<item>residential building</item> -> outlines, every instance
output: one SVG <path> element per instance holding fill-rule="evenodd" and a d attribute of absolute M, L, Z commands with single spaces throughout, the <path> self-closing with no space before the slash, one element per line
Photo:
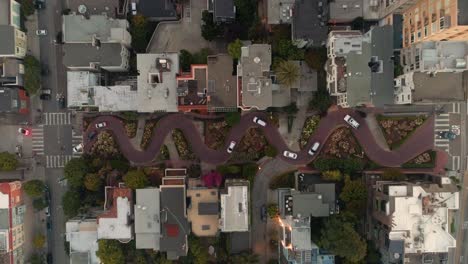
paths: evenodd
<path fill-rule="evenodd" d="M 0 39 L 2 39 L 2 45 L 0 45 L 0 57 L 7 57 L 20 58 L 20 59 L 25 57 L 27 48 L 27 43 L 26 34 L 16 27 L 12 25 L 0 25 Z"/>
<path fill-rule="evenodd" d="M 311 239 L 311 216 L 316 217 L 327 217 L 338 212 L 336 207 L 335 188 L 334 184 L 324 184 L 310 184 L 305 192 L 301 192 L 293 189 L 282 188 L 278 189 L 278 197 L 279 219 L 281 227 L 280 240 L 280 250 L 282 263 L 307 264 L 316 264 L 321 263 L 334 264 L 334 256 L 326 253 L 320 249 Z"/>
<path fill-rule="evenodd" d="M 114 18 L 125 18 L 127 13 L 128 7 L 130 1 L 124 0 L 123 1 L 119 0 L 101 0 L 97 1 L 91 0 L 68 0 L 67 3 L 68 8 L 74 13 L 83 14 L 88 16 L 97 15 L 101 15 L 105 14 L 107 17 Z"/>
<path fill-rule="evenodd" d="M 232 22 L 235 20 L 236 16 L 236 8 L 234 5 L 234 0 L 208 0 L 208 5 L 209 9 L 213 14 L 213 21 L 216 23 L 227 23 Z"/>
<path fill-rule="evenodd" d="M 379 11 L 379 18 L 385 18 L 390 15 L 395 14 L 403 14 L 407 9 L 412 7 L 414 4 L 418 2 L 418 0 L 380 0 Z"/>
<path fill-rule="evenodd" d="M 24 66 L 22 61 L 16 58 L 12 58 L 8 57 L 2 58 L 0 56 L 0 86 L 17 86 L 24 87 Z"/>
<path fill-rule="evenodd" d="M 127 243 L 133 239 L 133 224 L 131 220 L 133 205 L 132 191 L 130 188 L 110 187 L 105 187 L 105 196 L 104 213 L 97 217 L 97 233 L 98 239 L 113 239 L 118 240 L 122 243 Z"/>
<path fill-rule="evenodd" d="M 81 43 L 85 44 L 96 43 L 119 43 L 127 47 L 131 47 L 131 36 L 128 31 L 129 23 L 126 19 L 114 19 L 102 14 L 85 16 L 83 15 L 71 14 L 62 16 L 63 20 L 62 28 L 63 36 L 63 43 Z"/>
<path fill-rule="evenodd" d="M 161 208 L 160 197 L 161 193 L 159 188 L 148 188 L 144 189 L 136 189 L 136 203 L 134 208 L 135 216 L 135 240 L 137 249 L 152 249 L 155 251 L 160 251 L 161 227 Z"/>
<path fill-rule="evenodd" d="M 77 110 L 96 110 L 100 112 L 136 111 L 138 109 L 137 102 L 137 97 L 136 82 L 130 81 L 127 83 L 112 85 L 102 85 L 101 82 L 100 74 L 94 72 L 84 71 L 67 71 L 67 101 L 68 107 Z"/>
<path fill-rule="evenodd" d="M 21 12 L 21 6 L 17 1 L 13 0 L 0 0 L 0 25 L 10 25 L 18 29 L 22 28 L 21 27 L 21 18 L 20 20 Z"/>
<path fill-rule="evenodd" d="M 415 183 L 378 181 L 374 186 L 372 218 L 375 223 L 373 233 L 377 244 L 383 254 L 383 258 L 388 259 L 390 263 L 446 263 L 449 249 L 456 247 L 456 240 L 451 234 L 450 230 L 451 216 L 454 210 L 459 209 L 459 193 L 457 187 L 451 184 L 449 177 L 441 179 L 441 184 L 421 182 Z"/>
<path fill-rule="evenodd" d="M 238 97 L 236 76 L 233 73 L 233 60 L 231 56 L 227 54 L 219 54 L 217 55 L 212 55 L 207 57 L 208 77 L 207 94 L 208 98 L 207 107 L 209 112 L 232 112 L 237 111 L 237 101 Z"/>
<path fill-rule="evenodd" d="M 177 100 L 178 110 L 182 112 L 189 112 L 194 110 L 203 111 L 207 111 L 207 104 L 208 100 L 207 95 L 207 84 L 208 74 L 207 65 L 191 65 L 191 69 L 190 73 L 183 73 L 179 75 L 176 79 L 177 83 L 177 94 L 178 98 Z"/>
<path fill-rule="evenodd" d="M 21 89 L 8 87 L 0 87 L 0 113 L 11 113 L 24 114 L 24 115 L 29 113 L 29 99 L 25 91 Z"/>
<path fill-rule="evenodd" d="M 327 88 L 331 96 L 336 96 L 338 105 L 342 107 L 353 107 L 361 105 L 372 105 L 378 107 L 393 103 L 393 94 L 392 83 L 394 71 L 393 54 L 392 26 L 387 25 L 382 27 L 375 27 L 363 35 L 360 31 L 347 30 L 343 31 L 334 31 L 330 32 L 327 44 L 328 60 L 326 67 L 327 75 Z"/>
<path fill-rule="evenodd" d="M 93 43 L 69 43 L 62 45 L 64 55 L 63 62 L 66 67 L 71 70 L 97 71 L 104 70 L 111 72 L 118 72 L 127 71 L 129 67 L 129 62 L 130 54 L 127 48 L 123 45 L 119 43 L 103 43 L 95 42 Z"/>
<path fill-rule="evenodd" d="M 71 219 L 66 222 L 66 232 L 65 236 L 66 240 L 69 244 L 69 248 L 70 264 L 99 264 L 101 260 L 97 257 L 96 253 L 98 250 L 98 231 L 97 233 L 98 225 L 95 219 Z"/>
<path fill-rule="evenodd" d="M 468 38 L 467 41 L 425 41 L 414 44 L 407 48 L 401 49 L 401 65 L 402 63 L 404 73 L 413 71 L 418 72 L 432 73 L 447 72 L 462 72 L 468 69 L 467 63 L 468 57 Z"/>
<path fill-rule="evenodd" d="M 250 208 L 249 201 L 250 201 L 249 194 L 249 182 L 244 180 L 231 180 L 229 179 L 225 181 L 225 189 L 220 193 L 221 209 L 220 228 L 222 232 L 244 232 L 249 231 Z"/>
<path fill-rule="evenodd" d="M 408 8 L 403 13 L 403 47 L 408 47 L 412 44 L 422 41 L 444 41 L 448 40 L 463 41 L 468 40 L 468 18 L 466 15 L 468 12 L 468 2 L 465 0 L 454 0 L 450 1 L 442 0 L 417 0 Z"/>
<path fill-rule="evenodd" d="M 267 21 L 269 25 L 286 24 L 291 24 L 292 22 L 294 6 L 296 1 L 294 0 L 268 0 L 267 5 Z"/>
<path fill-rule="evenodd" d="M 394 81 L 394 104 L 430 104 L 435 102 L 439 103 L 460 102 L 464 102 L 465 94 L 463 83 L 463 73 L 440 72 L 436 74 L 430 73 L 410 72 L 399 76 Z"/>
<path fill-rule="evenodd" d="M 10 182 L 4 182 L 0 183 L 0 263 L 11 264 L 24 263 L 25 259 L 23 245 L 25 240 L 24 229 L 24 215 L 27 207 L 24 205 L 22 189 L 22 185 L 20 181 L 14 181 Z"/>
<path fill-rule="evenodd" d="M 178 112 L 178 95 L 176 90 L 177 86 L 177 82 L 176 77 L 179 71 L 179 57 L 177 53 L 164 53 L 162 54 L 137 54 L 137 67 L 139 74 L 137 79 L 138 83 L 138 93 L 137 98 L 138 112 L 150 113 L 155 112 Z"/>
<path fill-rule="evenodd" d="M 195 235 L 199 237 L 203 237 L 207 236 L 214 237 L 218 233 L 219 213 L 219 198 L 217 189 L 212 189 L 200 187 L 195 187 L 187 191 L 187 195 L 189 203 L 187 211 L 188 219 L 191 224 L 191 230 Z"/>
<path fill-rule="evenodd" d="M 379 20 L 379 0 L 337 0 L 329 2 L 330 16 L 328 21 L 332 24 L 337 24 L 348 23 L 352 22 L 355 18 L 361 17 L 367 20 Z"/>
<path fill-rule="evenodd" d="M 138 13 L 144 16 L 148 19 L 152 21 L 159 21 L 176 20 L 178 19 L 177 8 L 177 2 L 174 0 L 139 0 L 137 3 L 137 9 Z"/>
<path fill-rule="evenodd" d="M 241 55 L 240 62 L 237 67 L 237 71 L 239 95 L 238 104 L 239 107 L 245 110 L 255 108 L 258 110 L 264 110 L 267 108 L 272 106 L 272 81 L 270 77 L 271 55 L 271 46 L 267 44 L 252 44 L 252 45 L 241 47 Z"/>
<path fill-rule="evenodd" d="M 299 48 L 324 46 L 326 44 L 328 29 L 327 23 L 328 23 L 329 14 L 328 1 L 323 0 L 321 1 L 296 1 L 292 19 L 292 39 Z"/>
<path fill-rule="evenodd" d="M 166 252 L 168 260 L 176 260 L 181 256 L 186 256 L 188 252 L 188 236 L 190 233 L 190 228 L 187 217 L 186 192 L 186 176 L 178 173 L 186 170 L 166 170 L 166 175 L 162 180 L 162 184 L 160 187 L 160 195 L 161 209 L 160 213 L 161 225 L 160 252 Z"/>

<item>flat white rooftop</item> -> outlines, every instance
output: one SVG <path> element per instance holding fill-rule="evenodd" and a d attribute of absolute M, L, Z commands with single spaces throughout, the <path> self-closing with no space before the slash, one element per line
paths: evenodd
<path fill-rule="evenodd" d="M 130 202 L 127 197 L 117 197 L 116 201 L 117 203 L 117 209 L 117 216 L 114 218 L 104 218 L 106 217 L 99 218 L 98 230 L 98 239 L 114 239 L 123 240 L 132 238 L 132 226 L 130 223 L 130 211 L 131 207 Z"/>
<path fill-rule="evenodd" d="M 221 230 L 224 232 L 243 232 L 249 230 L 249 209 L 248 196 L 249 186 L 228 186 L 228 194 L 221 194 Z"/>
<path fill-rule="evenodd" d="M 70 253 L 87 253 L 88 259 L 88 263 L 92 264 L 96 264 L 101 263 L 99 259 L 96 255 L 97 249 L 98 251 L 97 223 L 95 219 L 90 220 L 86 220 L 82 221 L 78 220 L 73 220 L 66 222 L 66 241 L 70 243 Z"/>

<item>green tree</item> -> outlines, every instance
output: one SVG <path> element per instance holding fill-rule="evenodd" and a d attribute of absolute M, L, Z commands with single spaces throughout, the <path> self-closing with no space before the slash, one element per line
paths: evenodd
<path fill-rule="evenodd" d="M 148 37 L 148 23 L 147 18 L 141 15 L 136 15 L 131 18 L 131 23 L 130 30 L 132 38 L 132 46 L 135 51 L 139 53 L 143 53 L 146 52 L 146 48 L 148 43 L 147 39 Z"/>
<path fill-rule="evenodd" d="M 24 59 L 24 66 L 25 70 L 24 79 L 24 86 L 26 90 L 30 95 L 34 95 L 39 90 L 41 83 L 41 66 L 39 62 L 34 56 L 30 55 L 26 55 Z"/>
<path fill-rule="evenodd" d="M 183 72 L 189 72 L 190 70 L 190 68 L 193 63 L 193 55 L 188 51 L 184 49 L 180 50 L 179 60 L 180 62 L 180 68 L 181 68 Z"/>
<path fill-rule="evenodd" d="M 340 194 L 340 198 L 346 205 L 346 209 L 358 215 L 362 212 L 365 207 L 367 199 L 367 190 L 365 184 L 360 180 L 351 180 L 347 174 L 345 177 L 345 184 Z"/>
<path fill-rule="evenodd" d="M 99 176 L 98 174 L 94 173 L 87 173 L 84 179 L 84 185 L 87 190 L 92 191 L 97 191 L 102 187 L 103 181 Z"/>
<path fill-rule="evenodd" d="M 45 191 L 45 185 L 43 181 L 39 180 L 35 179 L 37 180 L 32 180 L 28 181 L 23 184 L 23 189 L 26 194 L 32 198 L 38 198 L 43 196 Z"/>
<path fill-rule="evenodd" d="M 303 60 L 304 58 L 304 50 L 300 49 L 296 46 L 293 43 L 290 39 L 280 39 L 277 43 L 273 43 L 273 52 L 275 56 L 276 57 L 283 60 Z"/>
<path fill-rule="evenodd" d="M 68 162 L 67 163 L 64 168 L 64 175 L 68 182 L 72 187 L 79 187 L 83 186 L 83 183 L 84 177 L 88 171 L 88 167 L 86 161 L 81 157 L 79 158 L 74 158 L 72 159 Z"/>
<path fill-rule="evenodd" d="M 296 102 L 293 102 L 288 105 L 282 108 L 283 111 L 289 115 L 295 115 L 299 110 L 297 106 Z"/>
<path fill-rule="evenodd" d="M 269 184 L 269 188 L 275 190 L 273 189 L 284 188 L 294 188 L 295 181 L 295 177 L 293 172 L 289 172 L 287 173 L 286 173 L 274 176 L 271 180 Z"/>
<path fill-rule="evenodd" d="M 269 204 L 267 208 L 267 211 L 270 218 L 273 219 L 277 217 L 279 215 L 279 211 L 278 206 L 277 204 Z"/>
<path fill-rule="evenodd" d="M 207 59 L 210 54 L 212 54 L 212 51 L 208 48 L 203 48 L 197 52 L 193 54 L 193 64 L 207 64 Z"/>
<path fill-rule="evenodd" d="M 30 15 L 34 14 L 35 11 L 34 2 L 33 0 L 19 0 L 21 1 L 17 1 L 21 4 L 21 13 L 26 17 L 30 16 Z"/>
<path fill-rule="evenodd" d="M 236 40 L 228 44 L 228 53 L 232 58 L 237 60 L 240 58 L 241 54 L 242 42 L 238 39 L 236 39 Z"/>
<path fill-rule="evenodd" d="M 382 179 L 388 181 L 401 181 L 406 179 L 405 175 L 402 173 L 400 169 L 396 168 L 385 168 L 382 174 Z"/>
<path fill-rule="evenodd" d="M 225 120 L 228 125 L 229 126 L 231 127 L 239 123 L 241 118 L 241 116 L 239 112 L 229 112 L 225 114 Z"/>
<path fill-rule="evenodd" d="M 318 111 L 321 115 L 325 115 L 332 104 L 332 100 L 329 93 L 326 89 L 327 88 L 320 88 L 319 86 L 319 88 L 314 94 L 312 99 L 309 103 L 309 108 Z"/>
<path fill-rule="evenodd" d="M 126 172 L 128 173 L 124 175 L 123 179 L 127 187 L 132 189 L 136 189 L 143 188 L 149 185 L 149 181 L 147 175 L 141 170 L 133 170 Z"/>
<path fill-rule="evenodd" d="M 291 61 L 279 61 L 281 62 L 277 63 L 274 70 L 278 81 L 281 85 L 282 84 L 288 88 L 292 88 L 292 87 L 300 77 L 301 75 L 299 66 Z"/>
<path fill-rule="evenodd" d="M 309 164 L 314 167 L 320 171 L 339 170 L 343 173 L 348 174 L 352 174 L 352 173 L 361 171 L 363 169 L 364 165 L 361 160 L 351 158 L 347 159 L 329 158 L 325 159 L 323 158 L 319 158 L 312 163 Z"/>
<path fill-rule="evenodd" d="M 313 69 L 317 71 L 324 71 L 324 69 L 327 59 L 327 50 L 324 46 L 319 48 L 312 48 L 307 50 L 305 54 L 305 59 L 304 59 L 309 68 Z"/>
<path fill-rule="evenodd" d="M 276 148 L 275 147 L 271 145 L 267 145 L 265 149 L 265 155 L 269 157 L 276 157 L 278 153 Z"/>
<path fill-rule="evenodd" d="M 255 176 L 258 170 L 258 165 L 254 163 L 247 163 L 249 164 L 244 164 L 242 168 L 242 174 L 243 178 L 249 180 L 250 184 L 253 185 L 254 179 Z"/>
<path fill-rule="evenodd" d="M 33 240 L 33 244 L 35 248 L 39 249 L 44 247 L 45 243 L 45 239 L 46 239 L 44 235 L 42 234 L 36 234 L 36 235 Z"/>
<path fill-rule="evenodd" d="M 249 253 L 248 252 L 244 252 L 244 253 L 233 255 L 231 257 L 231 262 L 234 263 L 253 264 L 259 263 L 259 260 L 258 255 Z"/>
<path fill-rule="evenodd" d="M 338 182 L 342 180 L 342 175 L 340 171 L 338 170 L 326 170 L 328 171 L 323 171 L 321 175 L 323 180 L 331 181 L 335 181 Z"/>
<path fill-rule="evenodd" d="M 45 259 L 43 254 L 37 253 L 33 253 L 30 257 L 29 259 L 29 263 L 32 264 L 43 264 L 45 263 Z"/>
<path fill-rule="evenodd" d="M 69 190 L 63 195 L 62 200 L 62 206 L 64 214 L 69 218 L 71 218 L 77 215 L 78 215 L 80 207 L 81 207 L 81 197 L 79 192 L 75 190 L 71 189 L 73 190 Z"/>
<path fill-rule="evenodd" d="M 208 255 L 208 250 L 207 248 L 202 246 L 198 238 L 194 236 L 189 236 L 189 243 L 188 241 L 189 246 L 189 250 L 194 259 L 194 264 L 204 264 L 208 262 L 209 254 Z"/>
<path fill-rule="evenodd" d="M 33 205 L 34 209 L 38 210 L 38 211 L 42 210 L 48 206 L 48 205 L 45 199 L 41 198 L 37 198 L 39 199 L 34 199 L 33 201 Z"/>
<path fill-rule="evenodd" d="M 366 255 L 366 250 L 367 246 L 365 241 L 359 235 L 354 229 L 351 223 L 339 221 L 337 217 L 330 217 L 326 222 L 321 234 L 320 244 L 322 248 L 334 254 L 344 258 L 346 260 L 353 263 L 357 263 L 364 259 Z"/>
<path fill-rule="evenodd" d="M 202 26 L 201 30 L 202 36 L 205 40 L 211 41 L 213 40 L 220 35 L 221 35 L 223 28 L 219 25 L 213 22 L 213 13 L 210 12 L 206 10 L 202 12 Z"/>
<path fill-rule="evenodd" d="M 99 248 L 96 254 L 100 259 L 102 264 L 125 264 L 125 257 L 121 244 L 116 240 L 104 240 L 100 239 L 99 241 L 98 239 L 98 246 Z"/>
<path fill-rule="evenodd" d="M 0 171 L 11 171 L 16 169 L 19 163 L 15 155 L 7 152 L 0 152 Z"/>

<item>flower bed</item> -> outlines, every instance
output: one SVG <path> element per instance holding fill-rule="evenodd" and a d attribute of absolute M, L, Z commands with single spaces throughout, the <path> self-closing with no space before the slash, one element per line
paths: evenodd
<path fill-rule="evenodd" d="M 124 120 L 126 133 L 129 138 L 134 138 L 136 136 L 137 128 L 137 123 L 136 121 L 132 121 Z"/>
<path fill-rule="evenodd" d="M 92 147 L 90 151 L 90 154 L 94 156 L 99 156 L 105 158 L 118 156 L 120 154 L 119 151 L 118 146 L 113 137 L 110 133 L 106 131 L 101 131 L 103 132 L 99 133 L 96 141 Z"/>
<path fill-rule="evenodd" d="M 157 120 L 149 120 L 147 121 L 146 121 L 142 138 L 140 145 L 141 149 L 146 149 L 151 141 L 153 133 L 153 131 L 157 123 Z"/>
<path fill-rule="evenodd" d="M 423 153 L 417 156 L 417 157 L 410 161 L 402 165 L 402 168 L 433 168 L 435 165 L 436 156 L 436 152 L 431 150 Z"/>
<path fill-rule="evenodd" d="M 178 129 L 174 129 L 172 133 L 172 136 L 176 147 L 180 158 L 183 160 L 195 160 L 196 158 L 195 154 L 192 151 L 190 146 L 184 136 L 182 131 Z"/>
<path fill-rule="evenodd" d="M 158 159 L 163 161 L 171 159 L 170 158 L 169 151 L 167 146 L 165 145 L 163 145 L 160 150 L 158 157 Z"/>
<path fill-rule="evenodd" d="M 310 116 L 305 120 L 299 141 L 299 145 L 301 149 L 305 147 L 307 144 L 310 137 L 314 132 L 318 126 L 320 120 L 320 116 Z"/>
<path fill-rule="evenodd" d="M 416 116 L 396 117 L 392 117 L 379 115 L 377 118 L 378 123 L 382 130 L 386 141 L 390 149 L 396 149 L 406 141 L 417 128 L 423 124 L 426 119 L 426 116 Z"/>
<path fill-rule="evenodd" d="M 342 127 L 335 130 L 330 136 L 326 142 L 321 152 L 325 156 L 336 158 L 358 158 L 363 159 L 365 156 L 358 142 L 355 138 L 350 129 L 346 127 Z"/>
<path fill-rule="evenodd" d="M 205 124 L 205 143 L 208 147 L 212 149 L 217 150 L 224 148 L 225 140 L 228 133 L 230 129 L 226 121 L 216 122 L 211 121 L 207 121 Z"/>
<path fill-rule="evenodd" d="M 256 128 L 250 128 L 243 137 L 240 142 L 238 142 L 234 150 L 234 154 L 231 158 L 231 161 L 238 161 L 255 160 L 259 159 L 265 155 L 265 150 L 268 145 L 267 141 L 260 129 Z"/>

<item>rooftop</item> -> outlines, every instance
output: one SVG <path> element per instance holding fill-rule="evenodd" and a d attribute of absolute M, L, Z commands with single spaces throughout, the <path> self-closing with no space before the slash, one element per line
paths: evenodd
<path fill-rule="evenodd" d="M 8 55 L 15 54 L 15 29 L 13 26 L 7 25 L 0 25 L 0 37 L 2 40 L 2 45 L 0 45 L 0 56 L 3 55 Z"/>
<path fill-rule="evenodd" d="M 221 201 L 221 215 L 220 224 L 222 232 L 238 232 L 249 231 L 249 189 L 248 182 L 242 181 L 234 182 L 230 181 L 226 181 L 226 193 L 221 193 L 220 199 Z"/>
<path fill-rule="evenodd" d="M 23 76 L 24 72 L 24 66 L 21 60 L 15 58 L 11 58 L 5 57 L 4 58 L 0 58 L 0 85 L 12 85 L 23 86 L 24 84 L 24 80 Z"/>
<path fill-rule="evenodd" d="M 404 241 L 404 247 L 405 253 L 448 252 L 448 249 L 456 246 L 456 240 L 449 232 L 448 210 L 454 210 L 459 208 L 459 193 L 443 192 L 432 193 L 427 191 L 421 186 L 415 186 L 396 185 L 388 187 L 388 193 L 391 198 L 391 205 L 387 202 L 386 211 L 387 215 L 392 215 L 392 226 L 388 237 L 392 241 Z"/>
<path fill-rule="evenodd" d="M 233 61 L 232 57 L 226 54 L 219 54 L 217 55 L 208 56 L 208 85 L 207 93 L 209 97 L 208 104 L 208 111 L 237 111 L 237 82 L 236 77 L 233 73 Z"/>
<path fill-rule="evenodd" d="M 130 35 L 127 30 L 129 27 L 128 21 L 124 19 L 112 19 L 105 15 L 91 15 L 87 17 L 80 15 L 71 14 L 63 16 L 63 41 L 66 43 L 91 43 L 95 39 L 99 39 L 101 43 L 114 42 L 122 43 L 126 45 L 130 45 L 131 39 Z"/>
<path fill-rule="evenodd" d="M 102 43 L 99 49 L 90 43 L 68 43 L 63 45 L 62 44 L 64 54 L 63 61 L 64 65 L 68 67 L 84 67 L 89 68 L 91 63 L 97 64 L 103 67 L 121 67 L 123 63 L 121 55 L 123 47 L 120 43 Z"/>
<path fill-rule="evenodd" d="M 236 15 L 236 8 L 234 5 L 234 0 L 214 0 L 214 22 L 218 21 L 220 22 L 230 20 L 234 20 Z"/>
<path fill-rule="evenodd" d="M 84 5 L 86 8 L 86 13 L 92 15 L 100 15 L 104 13 L 108 16 L 114 18 L 121 14 L 125 14 L 123 3 L 127 1 L 117 0 L 101 0 L 97 1 L 93 0 L 67 0 L 68 8 L 73 12 L 79 13 L 80 9 L 80 6 Z"/>
<path fill-rule="evenodd" d="M 21 26 L 20 17 L 21 9 L 20 5 L 17 1 L 11 0 L 0 0 L 0 25 L 11 25 L 17 27 L 15 28 L 20 28 Z"/>
<path fill-rule="evenodd" d="M 0 87 L 0 112 L 17 112 L 21 108 L 20 103 L 18 92 L 18 89 L 14 88 L 12 88 Z"/>
<path fill-rule="evenodd" d="M 139 72 L 138 81 L 138 90 L 137 103 L 139 112 L 177 112 L 178 110 L 177 99 L 178 101 L 176 76 L 179 71 L 179 58 L 177 53 L 165 53 L 163 54 L 137 54 L 137 68 Z"/>
<path fill-rule="evenodd" d="M 464 70 L 468 69 L 467 63 L 468 57 L 468 42 L 462 41 L 451 41 L 429 42 L 425 41 L 425 42 L 418 43 L 412 46 L 416 54 L 420 59 L 419 63 L 421 68 L 420 71 L 441 71 Z"/>
<path fill-rule="evenodd" d="M 132 190 L 128 188 L 122 188 L 106 187 L 106 201 L 105 206 L 106 212 L 100 215 L 97 220 L 98 226 L 98 239 L 106 239 L 129 240 L 133 238 L 133 226 L 130 219 L 131 218 L 132 200 Z"/>
<path fill-rule="evenodd" d="M 267 12 L 268 24 L 290 24 L 292 20 L 295 0 L 268 0 L 267 4 L 268 6 Z"/>
<path fill-rule="evenodd" d="M 309 41 L 311 46 L 320 46 L 324 44 L 327 38 L 328 28 L 327 24 L 328 22 L 328 1 L 320 1 L 321 7 L 318 1 L 310 1 L 298 0 L 295 5 L 292 28 L 292 34 L 294 40 L 305 40 Z"/>
<path fill-rule="evenodd" d="M 238 66 L 238 76 L 242 76 L 241 100 L 242 106 L 256 108 L 259 110 L 264 110 L 272 105 L 272 82 L 270 78 L 271 54 L 271 46 L 267 44 L 253 44 L 242 48 L 240 62 Z"/>
<path fill-rule="evenodd" d="M 66 222 L 66 241 L 70 243 L 70 254 L 73 259 L 77 259 L 83 260 L 83 258 L 89 262 L 84 262 L 85 263 L 96 264 L 100 263 L 100 261 L 96 254 L 98 247 L 97 223 L 95 219 L 91 219 L 87 220 L 70 220 Z M 82 264 L 83 262 L 77 262 Z"/>
<path fill-rule="evenodd" d="M 188 109 L 199 106 L 204 108 L 207 103 L 206 90 L 207 92 L 207 80 L 208 76 L 207 71 L 207 65 L 191 65 L 191 73 L 185 73 L 177 78 L 177 89 L 179 110 L 181 110 L 181 107 L 188 107 Z"/>
<path fill-rule="evenodd" d="M 134 208 L 135 222 L 135 240 L 137 249 L 152 249 L 159 252 L 160 246 L 161 227 L 160 220 L 160 190 L 157 188 L 148 188 L 144 189 L 136 189 L 136 203 Z"/>
<path fill-rule="evenodd" d="M 449 73 L 441 72 L 434 75 L 423 73 L 408 74 L 412 77 L 413 88 L 414 88 L 412 96 L 413 102 L 442 101 L 464 101 L 463 77 L 463 73 Z M 412 82 L 409 78 L 406 82 Z"/>
<path fill-rule="evenodd" d="M 160 21 L 167 20 L 177 20 L 176 6 L 176 2 L 172 0 L 139 0 L 137 7 L 138 13 L 143 15 L 148 18 L 152 20 Z"/>
<path fill-rule="evenodd" d="M 187 197 L 190 199 L 191 203 L 187 211 L 188 217 L 189 222 L 191 222 L 191 229 L 193 233 L 197 236 L 215 236 L 218 231 L 219 210 L 219 206 L 218 189 L 189 189 L 187 192 Z"/>

